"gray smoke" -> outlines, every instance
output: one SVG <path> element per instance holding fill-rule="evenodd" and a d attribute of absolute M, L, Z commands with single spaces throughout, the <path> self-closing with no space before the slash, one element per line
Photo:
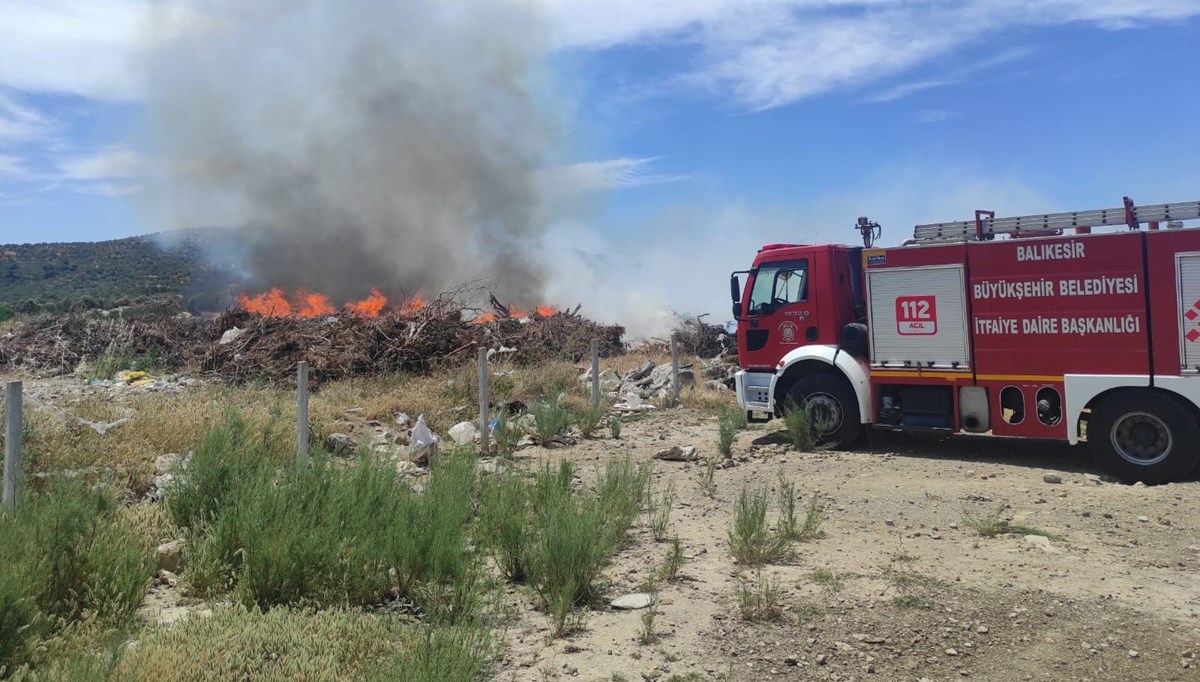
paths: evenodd
<path fill-rule="evenodd" d="M 562 127 L 546 68 L 546 32 L 526 3 L 501 0 L 222 0 L 193 4 L 174 2 L 158 7 L 154 29 L 158 39 L 146 62 L 151 145 L 164 163 L 151 196 L 156 219 L 172 226 L 237 225 L 246 241 L 248 288 L 306 288 L 326 293 L 339 302 L 363 296 L 373 286 L 389 292 L 442 291 L 478 277 L 488 277 L 501 295 L 525 303 L 541 300 L 543 278 L 530 257 L 546 223 L 537 179 L 556 159 Z"/>

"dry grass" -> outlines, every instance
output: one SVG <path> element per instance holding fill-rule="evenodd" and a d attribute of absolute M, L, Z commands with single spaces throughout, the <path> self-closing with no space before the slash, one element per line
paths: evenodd
<path fill-rule="evenodd" d="M 227 406 L 236 407 L 254 425 L 265 425 L 274 411 L 286 415 L 285 406 L 295 399 L 281 391 L 249 387 L 234 389 L 211 385 L 193 388 L 181 393 L 132 393 L 115 400 L 92 397 L 58 408 L 34 408 L 26 410 L 26 462 L 29 473 L 96 467 L 111 467 L 115 479 L 127 479 L 135 490 L 144 488 L 152 474 L 154 458 L 166 453 L 185 453 L 191 449 L 209 425 Z M 132 420 L 102 435 L 78 421 L 111 422 L 125 418 Z"/>
<path fill-rule="evenodd" d="M 337 680 L 376 675 L 391 661 L 413 643 L 413 634 L 397 619 L 336 610 L 315 612 L 274 609 L 265 613 L 224 608 L 208 619 L 190 619 L 184 626 L 161 629 L 142 639 L 137 647 L 127 650 L 117 666 L 114 677 L 121 679 L 183 679 L 206 680 L 231 679 L 279 679 Z"/>
<path fill-rule="evenodd" d="M 735 405 L 735 396 L 733 391 L 719 391 L 706 388 L 702 384 L 694 388 L 686 388 L 681 391 L 681 403 L 684 408 L 709 412 L 719 412 Z"/>
<path fill-rule="evenodd" d="M 295 390 L 249 385 L 234 387 L 209 384 L 191 387 L 179 393 L 119 392 L 114 400 L 106 396 L 91 396 L 50 407 L 27 403 L 25 460 L 29 474 L 67 469 L 112 468 L 112 476 L 137 491 L 145 490 L 153 474 L 154 459 L 165 453 L 188 453 L 208 427 L 230 408 L 236 409 L 257 431 L 275 419 L 287 425 L 295 420 Z M 325 383 L 314 391 L 310 400 L 311 437 L 317 443 L 330 433 L 351 430 L 352 426 L 371 419 L 393 427 L 395 415 L 406 412 L 412 420 L 423 414 L 432 430 L 443 433 L 457 422 L 474 418 L 479 399 L 474 366 L 419 377 L 395 374 Z M 587 388 L 578 380 L 582 369 L 569 363 L 551 363 L 531 368 L 509 367 L 501 362 L 492 365 L 493 401 L 518 400 L 528 404 L 544 396 L 564 395 L 563 405 L 571 411 L 583 412 L 588 406 Z M 78 420 L 110 423 L 125 418 L 131 419 L 101 435 Z"/>

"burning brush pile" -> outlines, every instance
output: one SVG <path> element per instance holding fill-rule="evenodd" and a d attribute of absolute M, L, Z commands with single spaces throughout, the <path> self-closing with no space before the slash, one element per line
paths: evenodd
<path fill-rule="evenodd" d="M 573 311 L 539 307 L 530 315 L 491 297 L 489 309 L 470 308 L 464 292 L 442 294 L 429 301 L 419 295 L 393 302 L 379 292 L 336 309 L 324 295 L 301 292 L 290 295 L 276 289 L 260 295 L 239 297 L 239 306 L 220 315 L 129 320 L 77 316 L 34 319 L 17 325 L 0 336 L 0 365 L 42 376 L 65 374 L 105 356 L 135 359 L 152 356 L 163 369 L 198 373 L 233 381 L 257 380 L 286 381 L 292 378 L 296 362 L 307 361 L 314 381 L 400 371 L 419 373 L 473 361 L 476 347 L 505 349 L 505 357 L 520 365 L 552 360 L 581 361 L 590 351 L 590 340 L 599 339 L 600 353 L 607 357 L 622 352 L 624 328 L 593 323 Z"/>

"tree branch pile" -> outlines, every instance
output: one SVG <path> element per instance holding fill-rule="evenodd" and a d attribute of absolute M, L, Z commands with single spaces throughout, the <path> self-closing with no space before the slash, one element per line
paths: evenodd
<path fill-rule="evenodd" d="M 314 318 L 266 317 L 235 310 L 217 316 L 124 320 L 79 316 L 36 319 L 19 323 L 0 335 L 0 366 L 40 376 L 68 374 L 105 356 L 135 359 L 152 354 L 163 370 L 193 373 L 237 382 L 255 380 L 286 382 L 294 376 L 296 362 L 307 361 L 314 381 L 401 371 L 419 373 L 474 361 L 476 348 L 513 349 L 504 356 L 521 365 L 553 360 L 580 361 L 589 355 L 591 339 L 598 339 L 602 356 L 610 357 L 623 351 L 623 327 L 598 324 L 579 316 L 578 310 L 521 318 L 510 316 L 506 307 L 490 316 L 494 320 L 481 324 L 471 321 L 475 314 L 451 297 L 440 297 L 420 312 L 406 314 L 396 309 L 375 318 L 361 318 L 348 312 Z"/>

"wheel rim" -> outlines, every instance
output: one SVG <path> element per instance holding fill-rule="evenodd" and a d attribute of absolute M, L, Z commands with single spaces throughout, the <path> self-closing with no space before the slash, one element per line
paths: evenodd
<path fill-rule="evenodd" d="M 1173 437 L 1171 431 L 1163 421 L 1154 415 L 1143 412 L 1134 412 L 1121 416 L 1113 425 L 1110 436 L 1111 442 L 1117 454 L 1126 461 L 1139 466 L 1147 466 L 1157 464 L 1168 457 L 1173 447 Z"/>
<path fill-rule="evenodd" d="M 826 435 L 835 432 L 841 427 L 843 420 L 843 411 L 840 403 L 834 396 L 824 393 L 815 393 L 805 397 L 804 406 L 808 412 L 811 424 L 815 432 L 822 435 Z"/>

